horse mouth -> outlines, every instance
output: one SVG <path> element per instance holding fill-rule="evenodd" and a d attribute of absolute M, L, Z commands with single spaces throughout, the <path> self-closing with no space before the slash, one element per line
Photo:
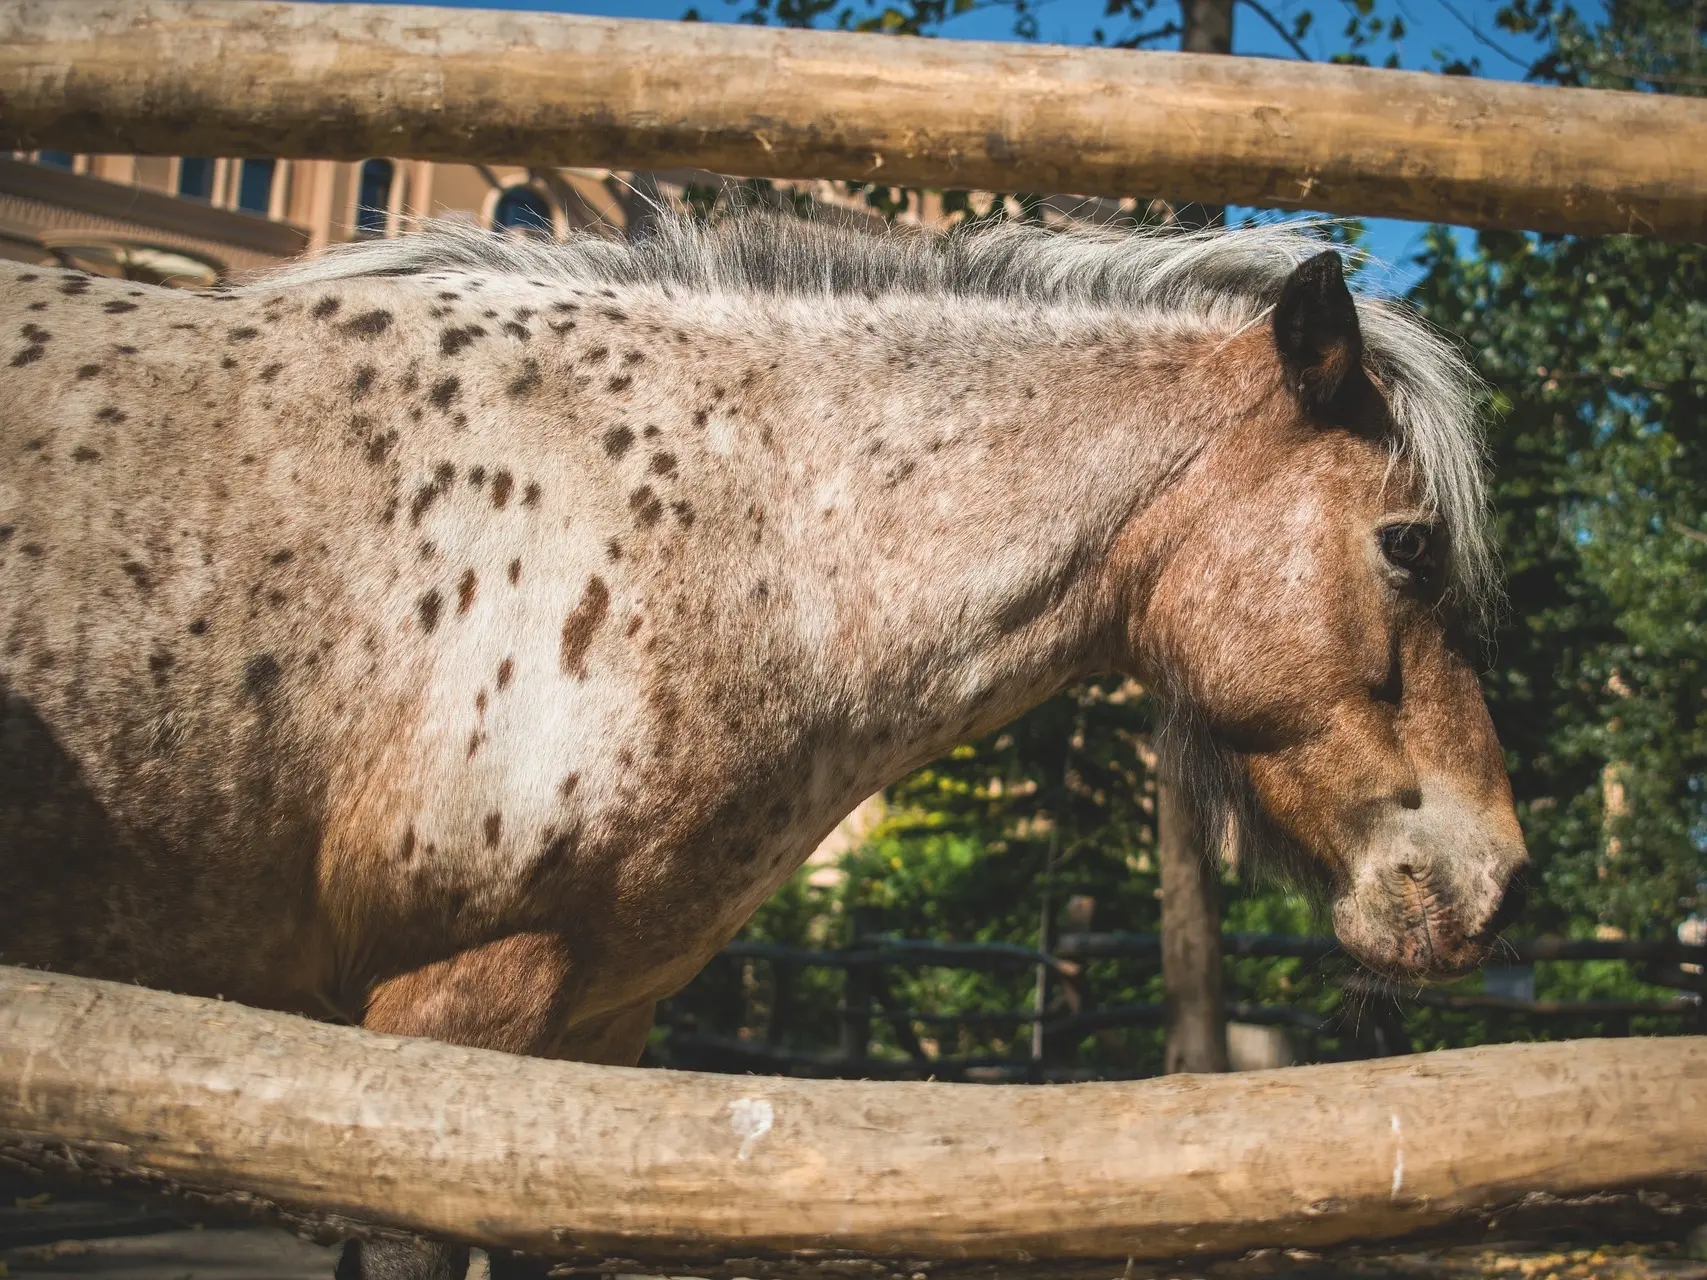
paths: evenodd
<path fill-rule="evenodd" d="M 1341 937 L 1348 950 L 1367 969 L 1380 978 L 1407 984 L 1449 983 L 1474 971 L 1486 961 L 1520 904 L 1500 910 L 1478 925 L 1466 921 L 1466 911 L 1451 892 L 1425 871 L 1407 866 L 1396 868 L 1380 909 L 1362 918 L 1352 937 Z"/>

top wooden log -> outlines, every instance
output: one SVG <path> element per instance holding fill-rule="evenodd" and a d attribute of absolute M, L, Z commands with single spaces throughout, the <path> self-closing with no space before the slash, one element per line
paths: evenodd
<path fill-rule="evenodd" d="M 1109 196 L 1139 195 L 1578 233 L 1630 232 L 1681 240 L 1707 240 L 1707 100 L 1531 86 L 1400 72 L 1251 59 L 414 7 L 167 0 L 14 0 L 0 6 L 0 146 L 81 151 L 360 159 L 374 154 L 422 159 L 663 169 L 690 165 L 733 174 L 870 180 L 895 184 Z"/>

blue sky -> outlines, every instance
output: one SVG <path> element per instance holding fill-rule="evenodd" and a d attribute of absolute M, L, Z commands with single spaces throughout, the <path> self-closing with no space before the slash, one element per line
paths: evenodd
<path fill-rule="evenodd" d="M 1542 49 L 1538 44 L 1500 32 L 1493 25 L 1495 0 L 1392 0 L 1381 8 L 1402 17 L 1409 31 L 1395 48 L 1405 69 L 1433 70 L 1441 57 L 1479 60 L 1483 77 L 1517 80 Z M 748 5 L 742 0 L 439 0 L 451 7 L 503 8 L 677 21 L 691 4 L 706 21 L 731 21 Z M 1036 8 L 1041 41 L 1071 45 L 1091 43 L 1093 30 L 1101 26 L 1112 41 L 1128 33 L 1127 24 L 1105 18 L 1105 0 L 1043 0 Z M 1369 278 L 1366 286 L 1401 292 L 1417 275 L 1407 261 L 1418 249 L 1423 225 L 1381 218 L 1368 221 L 1367 248 L 1392 267 Z M 1350 0 L 1270 0 L 1263 6 L 1290 27 L 1293 16 L 1307 8 L 1315 10 L 1317 25 L 1301 42 L 1314 59 L 1322 59 L 1344 44 L 1337 38 L 1350 10 Z M 1011 9 L 988 5 L 950 20 L 939 30 L 948 39 L 1015 40 Z M 1296 56 L 1280 36 L 1249 7 L 1241 5 L 1235 15 L 1234 52 L 1241 55 L 1291 58 Z M 1597 16 L 1604 8 L 1602 0 L 1578 0 L 1577 9 L 1586 16 Z M 1172 17 L 1164 0 L 1157 18 Z M 1382 45 L 1381 56 L 1395 46 Z"/>

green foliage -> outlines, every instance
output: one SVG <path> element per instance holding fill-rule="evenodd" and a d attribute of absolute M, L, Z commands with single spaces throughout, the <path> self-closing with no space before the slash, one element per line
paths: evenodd
<path fill-rule="evenodd" d="M 1696 884 L 1707 877 L 1707 591 L 1707 461 L 1702 430 L 1707 398 L 1707 249 L 1628 237 L 1593 239 L 1484 234 L 1474 255 L 1459 256 L 1444 228 L 1435 230 L 1424 254 L 1429 270 L 1415 297 L 1430 319 L 1464 337 L 1489 382 L 1495 415 L 1490 444 L 1510 604 L 1485 682 L 1544 889 L 1530 916 L 1532 928 L 1581 931 L 1599 924 L 1650 937 L 1668 934 L 1695 903 Z M 1549 14 L 1545 4 L 1510 11 L 1528 22 L 1545 15 L 1560 45 L 1542 66 L 1570 83 L 1629 85 L 1628 69 L 1663 48 L 1668 77 L 1707 77 L 1698 6 L 1664 0 L 1618 4 L 1607 30 L 1588 33 L 1567 10 Z M 1693 43 L 1693 62 L 1675 52 Z"/>

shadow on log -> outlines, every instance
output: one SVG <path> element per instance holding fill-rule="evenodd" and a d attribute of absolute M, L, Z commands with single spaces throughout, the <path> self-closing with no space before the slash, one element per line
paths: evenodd
<path fill-rule="evenodd" d="M 805 1081 L 622 1069 L 522 1058 L 326 1025 L 237 1005 L 0 966 L 0 1161 L 56 1177 L 204 1200 L 329 1237 L 405 1230 L 621 1271 L 691 1268 L 709 1275 L 1012 1275 L 1034 1264 L 1054 1276 L 1117 1275 L 1128 1259 L 1210 1258 L 1271 1246 L 1319 1249 L 1438 1233 L 1479 1234 L 1493 1221 L 1532 1230 L 1594 1221 L 1678 1233 L 1707 1208 L 1707 1038 L 1633 1039 L 1502 1046 L 1270 1072 L 1054 1087 Z"/>

